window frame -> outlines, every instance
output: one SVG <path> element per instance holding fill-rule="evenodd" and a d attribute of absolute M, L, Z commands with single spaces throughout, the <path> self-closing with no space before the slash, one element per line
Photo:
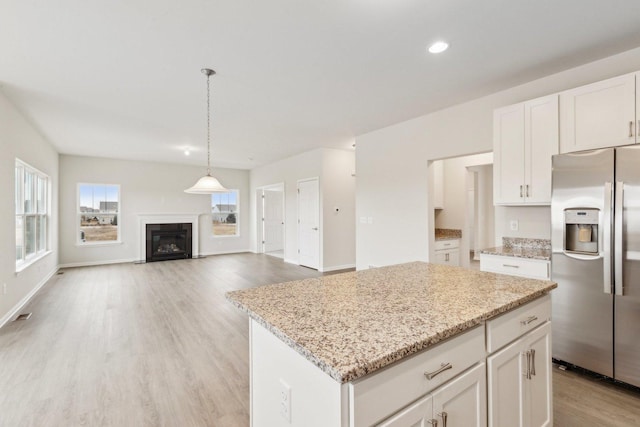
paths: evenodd
<path fill-rule="evenodd" d="M 122 244 L 121 235 L 122 237 L 122 227 L 121 223 L 122 219 L 121 190 L 121 184 L 102 183 L 92 182 L 94 183 L 84 182 L 78 182 L 76 188 L 76 220 L 75 218 L 76 226 L 75 228 L 76 232 L 76 246 L 105 246 Z M 81 216 L 88 214 L 80 211 L 81 204 L 80 195 L 80 190 L 82 186 L 117 187 L 117 204 L 118 208 L 115 212 L 117 219 L 117 236 L 116 240 L 96 241 L 81 241 Z"/>
<path fill-rule="evenodd" d="M 212 218 L 211 227 L 211 236 L 214 238 L 235 238 L 240 237 L 240 189 L 228 189 L 227 191 L 223 192 L 212 193 L 210 201 L 211 205 L 210 209 L 211 209 Z M 214 195 L 217 194 L 231 193 L 231 192 L 235 193 L 236 199 L 236 212 L 227 212 L 227 214 L 234 213 L 236 217 L 236 222 L 235 224 L 236 230 L 235 234 L 229 235 L 220 235 L 214 234 L 213 227 L 214 226 L 213 219 L 213 206 L 214 208 L 213 199 Z"/>
<path fill-rule="evenodd" d="M 16 262 L 15 266 L 16 272 L 20 272 L 30 265 L 52 252 L 50 248 L 51 234 L 50 227 L 51 197 L 51 178 L 45 173 L 18 158 L 15 158 L 14 175 L 14 222 L 16 245 Z M 28 228 L 28 218 L 33 218 L 33 252 L 27 254 Z M 30 184 L 31 204 L 30 209 L 25 209 L 26 182 L 27 172 L 33 176 Z M 22 231 L 21 254 L 18 258 L 18 218 L 20 218 Z"/>

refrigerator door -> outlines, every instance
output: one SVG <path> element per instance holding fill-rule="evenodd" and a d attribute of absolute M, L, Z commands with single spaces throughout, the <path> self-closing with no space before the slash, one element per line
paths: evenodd
<path fill-rule="evenodd" d="M 614 352 L 615 358 L 614 371 L 614 377 L 619 380 L 640 387 L 640 225 L 640 146 L 630 146 L 616 150 L 616 210 L 622 206 L 621 218 L 616 222 L 622 222 L 622 228 L 615 231 L 618 239 L 615 243 L 616 249 L 622 249 L 614 253 L 615 264 L 623 266 L 621 271 L 616 270 L 615 281 L 616 293 L 615 300 L 614 333 L 615 343 Z"/>
<path fill-rule="evenodd" d="M 552 217 L 552 270 L 551 279 L 559 284 L 552 296 L 552 344 L 553 357 L 607 376 L 613 376 L 613 295 L 611 289 L 611 277 L 612 185 L 614 174 L 614 149 L 588 151 L 553 156 L 552 195 L 551 213 Z M 569 209 L 598 209 L 598 251 L 593 254 L 583 254 L 567 251 L 565 245 L 566 230 L 564 213 Z"/>

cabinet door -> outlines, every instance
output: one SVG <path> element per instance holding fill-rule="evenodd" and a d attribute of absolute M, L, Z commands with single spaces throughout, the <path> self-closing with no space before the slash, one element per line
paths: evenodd
<path fill-rule="evenodd" d="M 451 249 L 449 250 L 443 250 L 435 251 L 434 256 L 435 254 L 435 258 L 432 263 L 441 264 L 458 266 L 460 265 L 459 260 L 459 249 Z"/>
<path fill-rule="evenodd" d="M 435 258 L 432 263 L 441 264 L 447 264 L 447 251 L 436 251 L 434 254 Z"/>
<path fill-rule="evenodd" d="M 494 111 L 493 141 L 494 155 L 494 204 L 524 203 L 524 128 L 524 103 L 498 109 Z"/>
<path fill-rule="evenodd" d="M 527 386 L 526 390 L 528 395 L 526 401 L 525 414 L 525 418 L 529 420 L 528 426 L 533 427 L 552 426 L 552 384 L 551 355 L 551 324 L 548 322 L 526 335 L 526 348 L 532 353 L 531 362 L 531 379 L 525 382 Z"/>
<path fill-rule="evenodd" d="M 636 100 L 635 89 L 635 74 L 630 74 L 602 81 L 567 91 L 560 94 L 560 152 L 564 153 L 590 149 L 624 145 L 636 142 L 635 129 L 635 104 Z"/>
<path fill-rule="evenodd" d="M 439 425 L 445 425 L 448 427 L 482 427 L 486 426 L 486 380 L 485 363 L 479 365 L 445 385 L 433 394 L 433 418 L 438 420 Z M 446 416 L 446 422 L 443 420 Z"/>
<path fill-rule="evenodd" d="M 449 265 L 458 266 L 460 265 L 460 262 L 459 249 L 454 249 L 449 251 L 449 258 L 448 263 Z"/>
<path fill-rule="evenodd" d="M 559 147 L 558 94 L 549 96 L 526 102 L 524 107 L 525 111 L 525 191 L 525 202 L 535 204 L 551 204 L 551 196 L 552 156 L 558 153 Z"/>
<path fill-rule="evenodd" d="M 493 355 L 487 359 L 488 383 L 488 418 L 490 427 L 525 427 L 524 412 L 524 384 L 526 372 L 526 360 L 523 354 L 524 340 L 521 338 Z"/>
<path fill-rule="evenodd" d="M 428 395 L 407 408 L 378 425 L 380 427 L 426 427 L 431 426 L 433 407 L 433 399 L 431 395 Z"/>

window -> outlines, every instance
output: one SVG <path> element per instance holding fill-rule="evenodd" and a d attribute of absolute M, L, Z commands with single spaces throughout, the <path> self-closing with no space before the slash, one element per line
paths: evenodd
<path fill-rule="evenodd" d="M 212 194 L 212 205 L 211 209 L 212 215 L 212 230 L 214 236 L 235 236 L 239 235 L 238 220 L 238 190 L 230 190 L 226 192 Z"/>
<path fill-rule="evenodd" d="M 48 233 L 49 211 L 48 187 L 49 177 L 36 169 L 21 161 L 16 158 L 15 169 L 15 208 L 16 220 L 15 224 L 16 232 L 16 267 L 25 266 L 46 254 L 48 246 Z"/>
<path fill-rule="evenodd" d="M 119 213 L 120 201 L 119 202 L 120 190 L 119 185 L 92 184 L 78 184 L 78 209 L 77 214 L 78 234 L 77 232 L 79 244 L 113 243 L 120 242 Z"/>

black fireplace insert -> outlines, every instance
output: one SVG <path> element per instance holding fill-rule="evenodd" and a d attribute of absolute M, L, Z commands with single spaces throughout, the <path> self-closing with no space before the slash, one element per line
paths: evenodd
<path fill-rule="evenodd" d="M 146 224 L 146 262 L 192 258 L 192 223 L 171 223 L 169 224 Z"/>

